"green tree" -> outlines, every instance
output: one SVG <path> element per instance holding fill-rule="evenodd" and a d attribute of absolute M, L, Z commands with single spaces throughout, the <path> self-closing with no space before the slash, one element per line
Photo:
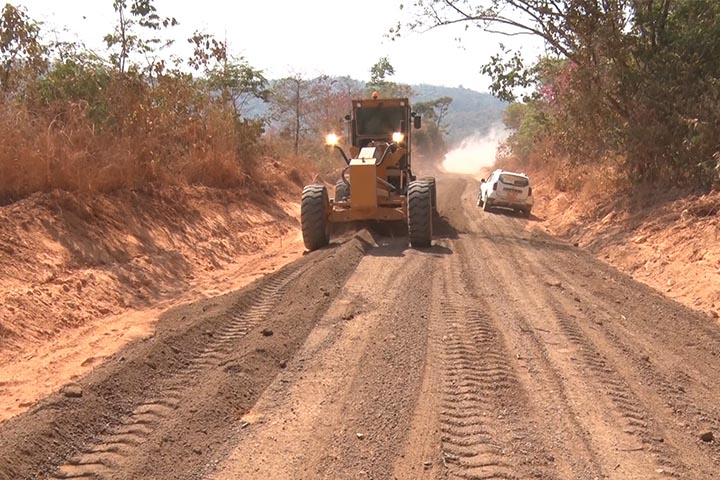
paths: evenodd
<path fill-rule="evenodd" d="M 447 95 L 436 99 L 425 102 L 419 102 L 414 104 L 414 110 L 423 116 L 425 120 L 432 122 L 437 129 L 443 133 L 447 133 L 447 126 L 442 123 L 448 112 L 453 99 Z"/>
<path fill-rule="evenodd" d="M 238 118 L 243 117 L 243 110 L 250 100 L 255 99 L 267 100 L 269 93 L 269 84 L 262 71 L 254 68 L 242 57 L 235 57 L 229 51 L 227 41 L 218 41 L 214 36 L 204 33 L 196 32 L 188 41 L 193 47 L 193 53 L 188 62 L 191 67 L 203 74 L 210 92 L 219 93 L 219 98 L 234 111 Z"/>
<path fill-rule="evenodd" d="M 106 35 L 103 39 L 110 50 L 116 49 L 109 58 L 121 74 L 126 72 L 132 55 L 136 54 L 146 59 L 147 63 L 145 69 L 150 75 L 163 68 L 164 62 L 153 56 L 154 52 L 173 43 L 172 40 L 163 40 L 156 34 L 164 28 L 177 25 L 177 20 L 171 17 L 163 18 L 159 16 L 152 0 L 113 0 L 113 8 L 117 16 L 117 22 L 112 33 Z"/>
<path fill-rule="evenodd" d="M 349 113 L 352 100 L 363 96 L 363 84 L 348 77 L 332 77 L 324 75 L 309 79 L 298 74 L 279 80 L 274 83 L 269 99 L 271 124 L 280 134 L 279 142 L 289 144 L 289 150 L 296 155 L 302 152 L 319 160 L 336 159 L 336 153 L 323 148 L 323 137 L 330 132 L 342 134 L 345 129 L 345 115 Z"/>
<path fill-rule="evenodd" d="M 264 132 L 265 119 L 251 119 L 246 117 L 245 110 L 249 102 L 254 99 L 267 100 L 269 95 L 269 84 L 262 71 L 254 68 L 243 57 L 236 57 L 230 53 L 227 41 L 219 41 L 212 35 L 196 31 L 187 41 L 193 46 L 193 52 L 187 64 L 202 74 L 201 81 L 206 95 L 232 113 L 234 130 L 240 149 L 246 156 L 255 153 L 260 137 Z"/>
<path fill-rule="evenodd" d="M 447 151 L 445 139 L 447 133 L 447 126 L 442 123 L 448 112 L 450 104 L 452 103 L 452 97 L 444 96 L 433 100 L 415 103 L 413 107 L 414 111 L 423 117 L 423 125 L 420 131 L 416 131 L 413 138 L 418 150 L 427 155 L 442 155 Z"/>
<path fill-rule="evenodd" d="M 514 100 L 519 92 L 535 89 L 525 100 L 533 100 L 534 110 L 543 114 L 545 132 L 558 149 L 576 162 L 593 162 L 620 157 L 626 177 L 635 181 L 660 182 L 678 185 L 708 186 L 717 180 L 720 125 L 720 4 L 716 0 L 428 0 L 411 5 L 414 18 L 406 27 L 416 30 L 463 23 L 506 35 L 533 35 L 542 39 L 548 47 L 548 57 L 526 65 L 519 53 L 505 50 L 492 58 L 482 71 L 493 78 L 492 91 L 501 98 Z"/>
<path fill-rule="evenodd" d="M 308 120 L 309 116 L 309 92 L 310 82 L 298 73 L 278 80 L 272 88 L 270 96 L 270 112 L 272 120 L 280 126 L 281 133 L 291 138 L 293 153 L 298 156 L 301 141 L 309 130 Z"/>
<path fill-rule="evenodd" d="M 97 126 L 102 126 L 107 122 L 111 108 L 108 92 L 112 79 L 112 73 L 106 63 L 93 55 L 83 52 L 73 52 L 65 51 L 62 57 L 57 59 L 46 74 L 38 81 L 38 91 L 40 100 L 44 106 L 50 106 L 72 102 L 77 103 L 81 102 L 87 106 L 89 119 Z"/>
<path fill-rule="evenodd" d="M 380 87 L 387 83 L 387 77 L 393 76 L 395 73 L 394 68 L 387 57 L 382 57 L 370 68 L 370 86 L 376 87 Z"/>
<path fill-rule="evenodd" d="M 348 77 L 333 77 L 322 75 L 310 80 L 309 93 L 314 100 L 309 106 L 309 122 L 312 127 L 312 134 L 319 139 L 329 132 L 343 133 L 345 124 L 344 116 L 349 113 L 352 99 L 363 97 L 364 92 L 359 83 Z"/>
<path fill-rule="evenodd" d="M 381 97 L 390 98 L 404 98 L 412 96 L 412 88 L 408 85 L 391 82 L 388 78 L 394 76 L 395 72 L 394 68 L 387 57 L 382 57 L 370 68 L 370 81 L 367 85 L 368 92 L 368 96 L 374 92 L 378 92 Z"/>
<path fill-rule="evenodd" d="M 252 67 L 242 58 L 230 57 L 222 63 L 209 71 L 207 79 L 209 87 L 214 91 L 219 91 L 221 98 L 225 104 L 231 107 L 237 117 L 242 117 L 244 110 L 250 100 L 254 98 L 266 100 L 269 94 L 268 82 L 261 71 Z"/>
<path fill-rule="evenodd" d="M 47 47 L 40 40 L 40 25 L 29 17 L 23 8 L 16 7 L 8 3 L 4 7 L 0 15 L 0 85 L 4 93 L 16 90 L 24 79 L 33 79 L 47 68 Z"/>

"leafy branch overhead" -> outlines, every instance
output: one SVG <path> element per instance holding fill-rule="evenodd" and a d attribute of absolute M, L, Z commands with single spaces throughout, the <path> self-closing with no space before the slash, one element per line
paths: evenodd
<path fill-rule="evenodd" d="M 419 0 L 403 6 L 410 19 L 391 31 L 392 36 L 402 35 L 407 30 L 420 32 L 452 25 L 462 25 L 505 36 L 532 35 L 542 40 L 546 49 L 545 57 L 527 64 L 519 52 L 502 49 L 482 68 L 482 73 L 491 77 L 491 91 L 502 99 L 515 100 L 519 94 L 540 115 L 532 115 L 534 124 L 546 129 L 544 134 L 559 148 L 558 152 L 578 161 L 596 159 L 612 159 L 632 180 L 708 186 L 720 179 L 720 82 L 720 2 L 714 0 Z"/>

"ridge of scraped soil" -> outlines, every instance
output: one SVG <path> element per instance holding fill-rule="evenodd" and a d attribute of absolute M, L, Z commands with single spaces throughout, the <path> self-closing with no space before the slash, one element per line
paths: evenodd
<path fill-rule="evenodd" d="M 154 335 L 141 341 L 131 342 L 72 386 L 83 393 L 74 396 L 57 392 L 42 400 L 29 411 L 0 425 L 0 479 L 59 478 L 198 478 L 202 469 L 216 456 L 222 457 L 226 442 L 239 421 L 299 347 L 336 296 L 370 245 L 371 237 L 366 235 L 310 254 L 234 292 L 172 309 L 162 315 Z"/>

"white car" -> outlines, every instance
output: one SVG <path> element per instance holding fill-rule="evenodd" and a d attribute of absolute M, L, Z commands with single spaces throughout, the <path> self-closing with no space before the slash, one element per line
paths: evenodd
<path fill-rule="evenodd" d="M 532 187 L 530 185 L 530 180 L 528 176 L 522 173 L 511 172 L 498 169 L 493 172 L 487 180 L 482 180 L 478 196 L 477 205 L 482 207 L 486 211 L 494 207 L 503 207 L 512 209 L 522 212 L 526 217 L 530 216 L 533 205 Z"/>

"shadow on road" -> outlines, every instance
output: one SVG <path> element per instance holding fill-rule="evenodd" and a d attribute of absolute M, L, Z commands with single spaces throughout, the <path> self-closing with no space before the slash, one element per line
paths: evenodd
<path fill-rule="evenodd" d="M 377 247 L 370 249 L 366 254 L 370 256 L 389 257 L 404 257 L 407 252 L 420 252 L 433 255 L 434 256 L 455 254 L 453 250 L 443 245 L 431 245 L 430 247 L 414 248 L 410 246 L 407 237 L 403 238 L 398 238 L 376 237 Z"/>
<path fill-rule="evenodd" d="M 433 238 L 450 239 L 455 239 L 459 238 L 459 233 L 457 229 L 451 224 L 449 219 L 445 216 L 441 216 L 436 214 L 433 219 Z"/>
<path fill-rule="evenodd" d="M 542 222 L 546 220 L 531 213 L 530 217 L 526 217 L 521 213 L 511 209 L 500 207 L 492 207 L 490 211 L 485 213 L 495 214 L 515 218 L 520 218 L 528 221 L 535 222 Z"/>
<path fill-rule="evenodd" d="M 454 254 L 454 251 L 448 247 L 443 245 L 431 245 L 433 246 L 422 248 L 416 248 L 415 250 L 432 254 L 435 256 L 445 255 L 449 255 Z"/>

